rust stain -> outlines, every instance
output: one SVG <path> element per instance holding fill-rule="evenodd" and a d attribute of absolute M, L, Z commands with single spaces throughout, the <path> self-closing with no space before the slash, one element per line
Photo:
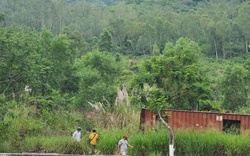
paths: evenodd
<path fill-rule="evenodd" d="M 203 129 L 212 128 L 217 129 L 220 131 L 224 130 L 223 129 L 223 121 L 225 120 L 236 121 L 240 123 L 240 131 L 249 130 L 250 130 L 250 115 L 235 114 L 223 113 L 217 113 L 207 112 L 195 111 L 173 110 L 163 110 L 163 115 L 168 118 L 168 124 L 174 129 Z M 143 130 L 148 129 L 154 129 L 155 127 L 155 122 L 157 119 L 157 115 L 144 108 L 142 109 L 141 118 L 141 122 L 140 127 L 143 127 Z"/>

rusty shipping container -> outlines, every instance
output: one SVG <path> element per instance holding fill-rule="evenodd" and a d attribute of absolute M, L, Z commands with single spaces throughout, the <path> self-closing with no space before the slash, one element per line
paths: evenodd
<path fill-rule="evenodd" d="M 150 129 L 152 128 L 153 129 L 155 128 L 156 116 L 155 114 L 151 112 L 144 108 L 141 110 L 140 117 L 140 130 L 145 131 L 143 130 Z"/>
<path fill-rule="evenodd" d="M 170 126 L 174 129 L 204 129 L 211 128 L 216 129 L 220 131 L 225 131 L 233 129 L 238 130 L 239 132 L 247 130 L 250 130 L 250 115 L 235 114 L 223 113 L 215 113 L 207 112 L 195 111 L 173 110 L 164 110 L 164 114 L 165 118 Z M 140 128 L 143 130 L 150 128 L 155 129 L 157 129 L 156 125 L 158 119 L 157 115 L 144 108 L 141 111 Z"/>

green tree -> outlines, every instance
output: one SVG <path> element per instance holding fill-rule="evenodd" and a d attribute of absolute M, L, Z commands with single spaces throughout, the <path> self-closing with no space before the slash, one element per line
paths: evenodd
<path fill-rule="evenodd" d="M 76 57 L 80 57 L 88 52 L 91 48 L 89 44 L 89 43 L 86 42 L 83 35 L 82 35 L 80 31 L 76 30 L 72 30 L 74 29 L 70 27 L 65 27 L 63 31 L 63 34 L 66 34 L 69 39 L 72 40 L 72 44 L 71 48 L 75 50 L 76 50 Z"/>
<path fill-rule="evenodd" d="M 60 34 L 56 36 L 51 33 L 48 29 L 44 28 L 40 34 L 39 47 L 39 53 L 42 55 L 39 61 L 40 65 L 38 69 L 40 75 L 39 82 L 39 88 L 41 95 L 45 95 L 50 93 L 54 89 L 59 91 L 63 93 L 69 93 L 76 92 L 78 88 L 78 82 L 77 78 L 73 76 L 73 65 L 76 55 L 75 50 L 72 46 L 72 41 L 64 34 Z"/>
<path fill-rule="evenodd" d="M 152 54 L 153 56 L 157 56 L 160 55 L 160 50 L 157 44 L 155 42 L 153 45 L 153 50 Z"/>
<path fill-rule="evenodd" d="M 104 31 L 104 32 L 100 34 L 99 46 L 99 50 L 102 52 L 111 52 L 112 50 L 112 38 L 111 33 L 107 30 Z"/>
<path fill-rule="evenodd" d="M 222 79 L 221 85 L 221 89 L 222 93 L 224 96 L 224 100 L 222 104 L 222 107 L 228 111 L 231 112 L 237 111 L 242 107 L 246 106 L 248 98 L 249 90 L 250 79 L 249 78 L 249 71 L 244 68 L 244 67 L 238 65 L 234 65 L 232 66 L 228 66 L 226 70 Z"/>
<path fill-rule="evenodd" d="M 93 52 L 89 52 L 79 60 L 76 63 L 75 67 L 77 71 L 77 76 L 78 76 L 80 80 L 79 87 L 78 101 L 80 106 L 86 108 L 88 108 L 88 102 L 95 103 L 95 102 L 112 103 L 114 102 L 116 95 L 117 88 L 116 87 L 115 80 L 119 74 L 120 73 L 119 66 L 116 62 L 114 57 L 111 54 L 107 53 L 101 53 L 97 51 Z"/>
<path fill-rule="evenodd" d="M 29 29 L 24 27 L 13 26 L 9 29 L 3 28 L 0 29 L 0 43 L 1 41 L 0 50 L 0 90 L 0 94 L 5 96 L 9 99 L 13 97 L 17 99 L 22 97 L 26 85 L 32 86 L 35 84 L 38 74 L 36 69 L 39 56 L 37 52 L 37 48 L 36 43 L 37 45 L 38 38 L 37 34 Z"/>
<path fill-rule="evenodd" d="M 147 60 L 143 63 L 143 67 L 140 74 L 136 78 L 134 83 L 141 87 L 139 96 L 142 102 L 147 105 L 154 108 L 158 108 L 163 105 L 165 108 L 186 109 L 194 109 L 199 103 L 202 104 L 202 102 L 210 98 L 211 90 L 207 79 L 204 75 L 199 69 L 199 65 L 197 63 L 197 57 L 201 53 L 197 43 L 185 38 L 182 38 L 177 41 L 175 46 L 171 43 L 167 44 L 163 55 L 151 57 L 151 59 Z"/>
<path fill-rule="evenodd" d="M 1 26 L 5 26 L 6 24 L 6 15 L 2 13 L 0 13 L 0 24 Z"/>
<path fill-rule="evenodd" d="M 72 69 L 75 57 L 75 50 L 71 48 L 72 41 L 65 35 L 64 34 L 60 34 L 54 38 L 51 43 L 50 49 L 50 53 L 52 64 L 52 68 L 53 72 L 51 76 L 51 84 L 49 85 L 53 86 L 53 88 L 57 90 L 64 91 L 66 90 L 70 92 L 74 92 L 75 90 L 73 86 L 78 86 L 76 85 L 75 85 L 73 80 L 76 80 L 75 78 L 72 77 Z M 71 81 L 70 79 L 74 78 Z"/>
<path fill-rule="evenodd" d="M 150 53 L 150 49 L 148 44 L 147 43 L 147 39 L 142 36 L 140 36 L 136 44 L 136 51 L 135 55 L 146 55 Z"/>
<path fill-rule="evenodd" d="M 37 96 L 39 95 L 43 95 L 42 96 L 47 94 L 52 90 L 50 82 L 52 73 L 53 73 L 52 64 L 51 53 L 50 55 L 51 50 L 50 50 L 52 39 L 53 41 L 54 36 L 51 31 L 50 31 L 46 28 L 44 26 L 39 34 L 39 38 L 37 48 L 38 46 L 38 52 L 40 55 L 40 57 L 38 61 L 40 65 L 38 67 L 37 65 L 37 70 L 39 73 L 39 77 L 34 88 L 36 90 L 37 94 L 33 94 Z"/>
<path fill-rule="evenodd" d="M 250 19 L 249 15 L 250 11 L 250 6 L 245 4 L 244 2 L 239 8 L 238 17 L 237 15 L 236 22 L 237 24 L 240 30 L 240 31 L 245 43 L 245 52 L 249 52 L 249 50 L 248 45 L 250 41 L 250 36 L 249 38 L 250 34 L 249 27 L 248 27 L 250 23 Z"/>

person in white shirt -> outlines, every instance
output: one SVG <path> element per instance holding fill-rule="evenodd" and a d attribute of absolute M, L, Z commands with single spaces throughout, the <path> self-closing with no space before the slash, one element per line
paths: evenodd
<path fill-rule="evenodd" d="M 76 131 L 74 132 L 72 136 L 74 140 L 75 139 L 78 143 L 80 141 L 81 133 L 81 127 L 78 127 Z"/>
<path fill-rule="evenodd" d="M 127 149 L 128 147 L 133 148 L 133 146 L 132 146 L 128 143 L 127 136 L 124 134 L 122 139 L 118 142 L 118 150 L 120 153 L 120 155 L 127 155 Z"/>

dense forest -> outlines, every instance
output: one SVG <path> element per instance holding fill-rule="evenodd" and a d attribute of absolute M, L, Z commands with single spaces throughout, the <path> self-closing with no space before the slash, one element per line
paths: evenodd
<path fill-rule="evenodd" d="M 0 105 L 0 127 L 2 134 L 0 140 L 14 143 L 13 147 L 20 147 L 20 142 L 27 136 L 39 134 L 50 135 L 63 134 L 70 131 L 78 125 L 85 125 L 86 130 L 99 126 L 108 127 L 106 118 L 94 124 L 85 119 L 84 112 L 99 111 L 102 117 L 110 113 L 116 117 L 119 126 L 124 127 L 130 124 L 131 118 L 121 116 L 128 112 L 121 111 L 124 106 L 126 111 L 139 110 L 144 107 L 154 110 L 161 108 L 168 109 L 198 110 L 203 111 L 225 112 L 250 114 L 250 28 L 250 0 L 244 0 L 17 0 L 0 0 Z M 57 133 L 52 129 L 61 129 Z"/>

